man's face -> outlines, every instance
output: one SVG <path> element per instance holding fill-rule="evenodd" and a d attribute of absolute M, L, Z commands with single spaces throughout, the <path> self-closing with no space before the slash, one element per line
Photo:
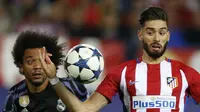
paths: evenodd
<path fill-rule="evenodd" d="M 22 68 L 21 68 L 24 75 L 27 81 L 28 81 L 33 85 L 37 87 L 38 86 L 42 85 L 47 79 L 46 75 L 43 70 L 42 67 L 39 57 L 39 53 L 38 50 L 40 49 L 42 53 L 43 52 L 44 52 L 42 48 L 38 48 L 35 48 L 31 49 L 26 49 L 24 53 L 23 62 Z"/>
<path fill-rule="evenodd" d="M 162 56 L 164 53 L 166 49 L 169 39 L 169 33 L 166 21 L 158 20 L 150 20 L 152 21 L 147 21 L 144 26 L 139 32 L 139 38 L 142 42 L 143 46 L 143 48 L 148 55 L 154 59 L 156 59 Z"/>

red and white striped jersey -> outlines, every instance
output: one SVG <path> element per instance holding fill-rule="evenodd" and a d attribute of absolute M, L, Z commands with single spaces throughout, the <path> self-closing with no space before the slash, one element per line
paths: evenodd
<path fill-rule="evenodd" d="M 143 60 L 139 58 L 135 60 L 128 61 L 116 67 L 110 71 L 102 82 L 99 86 L 96 91 L 111 100 L 113 95 L 115 95 L 118 91 L 120 95 L 125 108 L 127 112 L 184 112 L 184 106 L 186 99 L 186 95 L 190 95 L 194 98 L 197 103 L 200 103 L 200 74 L 192 68 L 180 62 L 173 60 L 167 59 L 158 64 L 148 64 L 142 61 Z"/>

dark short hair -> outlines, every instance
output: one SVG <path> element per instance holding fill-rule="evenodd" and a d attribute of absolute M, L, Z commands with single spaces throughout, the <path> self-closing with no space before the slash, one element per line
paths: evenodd
<path fill-rule="evenodd" d="M 144 27 L 145 22 L 151 20 L 162 20 L 167 22 L 167 26 L 168 24 L 168 18 L 167 14 L 163 9 L 159 7 L 152 6 L 150 7 L 149 7 L 142 12 L 140 16 L 139 21 L 141 27 Z"/>
<path fill-rule="evenodd" d="M 56 36 L 49 35 L 43 32 L 43 33 L 36 32 L 32 31 L 25 31 L 21 33 L 20 33 L 16 40 L 12 51 L 12 55 L 14 59 L 14 64 L 18 67 L 19 67 L 23 64 L 23 60 L 24 52 L 26 49 L 33 48 L 39 48 L 46 47 L 47 52 L 52 54 L 53 56 L 50 57 L 50 58 L 55 65 L 57 69 L 58 67 L 58 65 L 62 64 L 62 58 L 64 58 L 64 56 L 62 52 L 63 50 L 64 44 L 58 44 L 58 37 Z"/>

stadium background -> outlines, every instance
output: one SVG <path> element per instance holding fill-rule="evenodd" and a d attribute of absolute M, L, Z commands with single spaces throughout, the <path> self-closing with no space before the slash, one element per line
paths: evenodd
<path fill-rule="evenodd" d="M 163 7 L 167 12 L 169 16 L 169 27 L 171 34 L 171 38 L 166 55 L 170 57 L 181 61 L 193 67 L 200 72 L 200 38 L 198 37 L 200 34 L 200 0 L 1 0 L 0 3 L 0 108 L 2 108 L 8 88 L 24 78 L 18 72 L 18 70 L 13 63 L 11 52 L 13 44 L 19 32 L 26 30 L 33 30 L 45 32 L 62 37 L 59 42 L 66 42 L 67 45 L 66 54 L 68 49 L 77 44 L 82 43 L 87 43 L 96 46 L 103 53 L 105 61 L 105 69 L 104 73 L 100 79 L 94 83 L 86 85 L 90 93 L 94 91 L 97 86 L 100 82 L 107 70 L 124 61 L 132 59 L 139 55 L 141 46 L 140 45 L 137 38 L 138 22 L 138 16 L 143 9 L 151 5 L 155 5 Z M 117 95 L 113 97 L 113 102 L 101 110 L 101 112 L 122 112 L 122 106 L 118 96 Z M 200 112 L 200 106 L 195 105 L 192 99 L 188 97 L 186 107 L 186 112 Z M 59 74 L 61 77 L 66 76 L 62 67 L 62 65 L 59 70 Z"/>

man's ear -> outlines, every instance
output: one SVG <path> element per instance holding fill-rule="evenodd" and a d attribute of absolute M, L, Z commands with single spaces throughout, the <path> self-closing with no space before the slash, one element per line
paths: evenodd
<path fill-rule="evenodd" d="M 170 39 L 170 31 L 168 31 L 168 42 Z"/>
<path fill-rule="evenodd" d="M 19 72 L 20 74 L 24 75 L 24 72 L 22 64 L 20 64 L 19 67 Z"/>
<path fill-rule="evenodd" d="M 143 39 L 142 33 L 142 29 L 139 29 L 137 33 L 138 35 L 139 40 L 142 41 Z"/>

